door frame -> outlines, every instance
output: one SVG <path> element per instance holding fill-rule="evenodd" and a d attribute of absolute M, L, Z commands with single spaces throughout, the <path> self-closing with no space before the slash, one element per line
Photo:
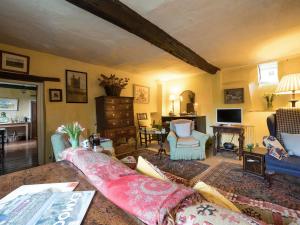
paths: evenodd
<path fill-rule="evenodd" d="M 7 83 L 22 85 L 23 84 L 28 84 L 35 85 L 37 88 L 37 96 L 36 100 L 37 104 L 37 143 L 38 157 L 38 161 L 39 165 L 45 164 L 45 100 L 44 96 L 45 90 L 45 86 L 43 82 L 32 82 L 24 81 L 12 80 L 4 79 L 0 78 L 0 82 Z M 25 76 L 27 75 L 24 75 L 24 79 L 26 79 Z"/>

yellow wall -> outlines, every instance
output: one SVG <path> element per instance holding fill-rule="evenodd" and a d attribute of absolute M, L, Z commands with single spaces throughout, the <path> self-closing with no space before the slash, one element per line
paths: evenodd
<path fill-rule="evenodd" d="M 97 78 L 98 79 L 101 73 L 107 74 L 114 73 L 118 75 L 119 77 L 126 76 L 130 78 L 129 85 L 122 91 L 121 96 L 133 96 L 133 84 L 139 84 L 150 87 L 150 104 L 134 104 L 134 112 L 157 112 L 157 99 L 156 90 L 157 82 L 150 76 L 144 76 L 137 74 L 131 74 L 111 68 L 89 64 L 74 60 L 40 52 L 15 47 L 3 44 L 0 44 L 0 49 L 30 56 L 30 74 L 42 76 L 56 77 L 61 79 L 60 83 L 52 82 L 45 82 L 45 110 L 46 148 L 45 161 L 50 161 L 51 149 L 50 137 L 59 125 L 74 121 L 81 123 L 83 127 L 87 128 L 87 133 L 95 132 L 96 126 L 95 102 L 94 97 L 104 95 L 104 91 L 102 87 L 99 87 Z M 88 104 L 73 104 L 65 102 L 65 69 L 87 72 L 88 74 Z M 48 89 L 50 88 L 59 88 L 63 90 L 63 102 L 49 102 Z"/>
<path fill-rule="evenodd" d="M 253 65 L 240 68 L 225 69 L 217 73 L 216 75 L 202 74 L 185 79 L 180 79 L 167 81 L 165 85 L 164 98 L 164 103 L 165 103 L 163 111 L 166 115 L 171 109 L 171 104 L 168 98 L 170 94 L 174 93 L 178 95 L 184 90 L 193 90 L 196 94 L 196 102 L 198 102 L 198 114 L 207 116 L 207 128 L 208 133 L 212 134 L 212 130 L 208 127 L 216 123 L 216 108 L 233 108 L 237 107 L 243 109 L 244 124 L 254 126 L 254 136 L 251 141 L 261 145 L 263 136 L 268 135 L 268 131 L 266 123 L 266 118 L 279 107 L 286 107 L 290 106 L 288 102 L 291 96 L 287 95 L 276 96 L 272 106 L 274 106 L 272 110 L 267 110 L 265 99 L 263 98 L 264 94 L 274 93 L 277 85 L 267 86 L 259 86 L 257 76 L 257 65 Z M 228 88 L 244 88 L 245 102 L 242 104 L 224 104 L 224 89 Z M 300 72 L 300 57 L 283 60 L 279 62 L 279 79 L 284 75 Z M 179 114 L 179 99 L 175 103 L 175 113 Z M 295 96 L 300 100 L 300 95 Z M 299 101 L 297 106 L 300 106 Z"/>

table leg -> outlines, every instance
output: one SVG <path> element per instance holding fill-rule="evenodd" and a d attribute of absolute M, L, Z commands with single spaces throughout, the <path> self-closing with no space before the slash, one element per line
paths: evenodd
<path fill-rule="evenodd" d="M 239 135 L 239 140 L 238 138 L 239 144 L 239 148 L 238 155 L 240 161 L 243 153 L 244 143 L 245 136 L 244 138 L 244 130 L 242 129 Z"/>
<path fill-rule="evenodd" d="M 26 141 L 28 141 L 28 132 L 29 134 L 28 129 L 28 124 L 26 124 L 25 129 L 26 137 Z"/>
<path fill-rule="evenodd" d="M 213 155 L 216 155 L 217 151 L 217 146 L 216 148 L 217 142 L 217 133 L 214 129 L 213 134 L 213 139 L 212 137 L 213 146 Z"/>

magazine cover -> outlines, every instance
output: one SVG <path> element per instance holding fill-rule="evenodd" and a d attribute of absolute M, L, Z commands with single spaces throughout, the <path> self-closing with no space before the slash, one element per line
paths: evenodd
<path fill-rule="evenodd" d="M 77 191 L 73 192 L 43 192 L 31 194 L 21 195 L 7 202 L 0 203 L 0 225 L 51 225 L 58 224 L 79 225 L 83 219 L 86 212 L 94 195 L 95 191 Z"/>
<path fill-rule="evenodd" d="M 27 185 L 23 185 L 13 191 L 1 199 L 0 198 L 0 203 L 3 203 L 11 200 L 15 198 L 20 195 L 37 193 L 40 192 L 69 192 L 74 190 L 79 183 L 80 182 L 64 182 L 62 183 L 51 183 L 41 184 Z"/>

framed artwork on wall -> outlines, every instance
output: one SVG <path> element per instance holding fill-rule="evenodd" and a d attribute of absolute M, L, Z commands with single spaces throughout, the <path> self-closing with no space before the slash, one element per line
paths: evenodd
<path fill-rule="evenodd" d="M 4 98 L 0 98 L 0 111 L 18 111 L 19 101 L 18 99 Z"/>
<path fill-rule="evenodd" d="M 144 104 L 148 104 L 150 101 L 150 89 L 149 87 L 135 84 L 133 85 L 134 99 L 135 103 Z"/>
<path fill-rule="evenodd" d="M 227 104 L 237 104 L 244 103 L 244 88 L 236 88 L 234 89 L 224 89 L 224 103 Z"/>
<path fill-rule="evenodd" d="M 0 51 L 0 59 L 1 63 L 0 65 L 0 69 L 6 71 L 20 73 L 29 74 L 30 57 L 28 56 L 17 54 L 10 52 L 4 51 Z"/>
<path fill-rule="evenodd" d="M 62 102 L 62 89 L 49 89 L 49 101 L 52 102 Z"/>
<path fill-rule="evenodd" d="M 88 103 L 88 93 L 87 78 L 87 74 L 86 72 L 82 72 L 70 70 L 66 70 L 66 102 L 69 103 Z"/>

